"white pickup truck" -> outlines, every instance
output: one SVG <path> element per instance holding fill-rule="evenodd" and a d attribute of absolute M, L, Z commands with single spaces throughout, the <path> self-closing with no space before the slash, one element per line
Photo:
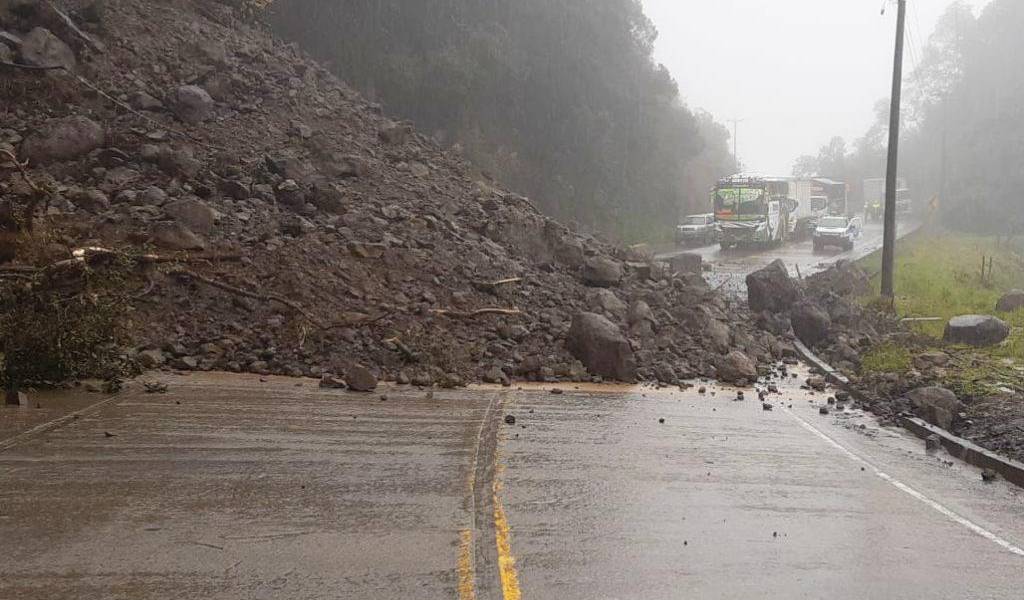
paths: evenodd
<path fill-rule="evenodd" d="M 853 249 L 856 241 L 862 235 L 862 226 L 860 218 L 856 217 L 836 216 L 828 216 L 820 219 L 813 234 L 813 247 L 816 252 L 828 246 L 840 247 L 848 251 Z"/>

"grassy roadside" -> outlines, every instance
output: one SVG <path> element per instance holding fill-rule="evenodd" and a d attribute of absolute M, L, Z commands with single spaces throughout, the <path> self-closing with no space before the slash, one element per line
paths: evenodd
<path fill-rule="evenodd" d="M 990 237 L 975 236 L 945 231 L 921 231 L 904 238 L 897 245 L 895 309 L 901 317 L 939 317 L 939 321 L 916 323 L 909 326 L 929 339 L 929 347 L 952 353 L 953 361 L 949 369 L 950 386 L 967 395 L 985 395 L 1004 385 L 1022 378 L 1017 366 L 1024 366 L 1024 310 L 1001 314 L 994 310 L 998 299 L 1009 290 L 1024 287 L 1024 251 L 1020 246 Z M 964 314 L 989 314 L 998 316 L 1012 326 L 1011 336 L 1003 345 L 986 349 L 950 348 L 943 344 L 942 337 L 946 321 L 951 317 Z M 914 350 L 888 344 L 874 349 L 864 357 L 862 372 L 905 372 L 912 367 Z M 860 265 L 869 273 L 875 274 L 872 281 L 875 291 L 880 287 L 881 253 L 875 253 L 861 260 Z M 982 257 L 992 258 L 991 276 L 981 277 Z"/>

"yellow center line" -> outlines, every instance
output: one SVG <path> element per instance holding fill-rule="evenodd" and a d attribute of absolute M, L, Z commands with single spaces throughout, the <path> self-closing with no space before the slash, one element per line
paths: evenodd
<path fill-rule="evenodd" d="M 460 600 L 475 600 L 475 573 L 472 555 L 473 533 L 471 529 L 464 529 L 460 531 L 460 541 L 458 565 L 459 585 L 458 587 Z"/>
<path fill-rule="evenodd" d="M 502 485 L 500 481 L 501 465 L 496 465 L 493 487 L 493 498 L 496 541 L 499 563 L 499 570 L 504 600 L 521 600 L 521 591 L 519 586 L 518 575 L 511 549 L 510 534 L 510 528 L 500 496 Z"/>

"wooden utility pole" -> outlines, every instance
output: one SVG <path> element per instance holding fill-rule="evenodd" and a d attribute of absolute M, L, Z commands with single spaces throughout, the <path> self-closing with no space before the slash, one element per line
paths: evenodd
<path fill-rule="evenodd" d="M 898 151 L 899 147 L 904 38 L 907 0 L 898 0 L 898 13 L 890 115 L 888 157 L 884 219 L 884 239 L 882 265 L 882 278 L 881 293 L 884 298 L 894 299 L 894 267 L 896 236 L 896 213 L 898 170 Z"/>

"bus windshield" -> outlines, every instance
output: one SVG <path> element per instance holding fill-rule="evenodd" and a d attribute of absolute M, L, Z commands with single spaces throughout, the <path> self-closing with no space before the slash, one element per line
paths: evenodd
<path fill-rule="evenodd" d="M 715 194 L 715 208 L 717 213 L 728 215 L 755 215 L 764 214 L 766 208 L 765 193 L 764 189 L 748 188 L 719 188 Z"/>

